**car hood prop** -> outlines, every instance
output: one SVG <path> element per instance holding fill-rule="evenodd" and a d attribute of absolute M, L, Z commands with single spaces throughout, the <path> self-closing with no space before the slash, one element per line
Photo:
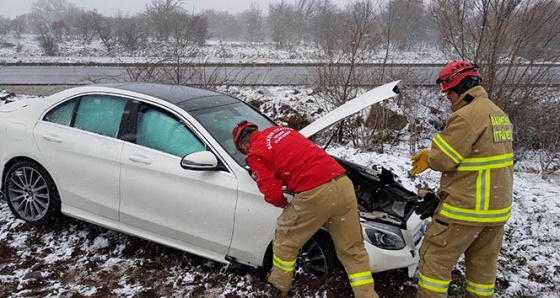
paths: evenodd
<path fill-rule="evenodd" d="M 299 131 L 303 135 L 308 138 L 320 132 L 344 119 L 349 116 L 358 112 L 363 109 L 383 100 L 396 96 L 398 93 L 397 85 L 401 82 L 399 80 L 379 86 L 364 93 L 349 101 L 325 115 Z"/>

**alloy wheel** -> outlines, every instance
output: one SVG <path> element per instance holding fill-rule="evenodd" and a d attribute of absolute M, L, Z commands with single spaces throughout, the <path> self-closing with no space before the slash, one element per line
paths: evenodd
<path fill-rule="evenodd" d="M 297 265 L 305 272 L 315 277 L 321 278 L 327 275 L 329 271 L 329 262 L 328 257 L 318 242 L 312 237 L 302 248 L 298 256 L 297 261 Z"/>
<path fill-rule="evenodd" d="M 10 201 L 14 211 L 23 219 L 27 221 L 37 221 L 42 219 L 47 212 L 51 203 L 51 198 L 48 185 L 44 177 L 35 169 L 31 167 L 21 167 L 12 172 L 12 174 L 7 179 L 7 194 L 6 198 Z"/>

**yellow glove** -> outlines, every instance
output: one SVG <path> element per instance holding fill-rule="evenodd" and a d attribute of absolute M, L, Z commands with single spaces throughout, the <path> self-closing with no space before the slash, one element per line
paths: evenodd
<path fill-rule="evenodd" d="M 411 161 L 412 159 L 412 167 L 409 171 L 412 175 L 416 175 L 424 171 L 429 168 L 428 161 L 429 150 L 425 149 L 412 156 Z"/>

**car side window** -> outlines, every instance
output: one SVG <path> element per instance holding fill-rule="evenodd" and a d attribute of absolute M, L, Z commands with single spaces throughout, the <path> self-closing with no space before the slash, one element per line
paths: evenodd
<path fill-rule="evenodd" d="M 44 120 L 46 121 L 68 126 L 71 124 L 73 114 L 77 101 L 76 99 L 72 99 L 74 100 L 67 101 L 51 110 L 45 115 Z"/>
<path fill-rule="evenodd" d="M 138 114 L 136 138 L 136 144 L 141 145 L 181 157 L 194 152 L 206 150 L 204 145 L 192 132 L 173 116 L 163 110 L 150 107 L 146 105 L 142 105 Z"/>
<path fill-rule="evenodd" d="M 98 95 L 86 95 L 81 98 L 75 118 L 73 127 L 92 132 L 111 137 L 116 137 L 119 129 L 127 99 L 112 96 Z"/>

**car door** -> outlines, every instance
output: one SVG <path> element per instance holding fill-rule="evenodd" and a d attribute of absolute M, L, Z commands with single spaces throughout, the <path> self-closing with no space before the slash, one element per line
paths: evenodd
<path fill-rule="evenodd" d="M 127 99 L 105 95 L 86 95 L 63 102 L 49 111 L 35 127 L 33 132 L 39 148 L 58 187 L 62 200 L 63 211 L 68 208 L 76 208 L 85 212 L 111 219 L 118 221 L 120 162 L 120 157 L 124 142 L 117 137 Z"/>
<path fill-rule="evenodd" d="M 212 252 L 225 255 L 230 244 L 233 230 L 234 213 L 237 197 L 237 182 L 235 176 L 226 171 L 194 171 L 182 169 L 180 165 L 181 158 L 188 153 L 207 150 L 205 143 L 175 115 L 167 110 L 145 103 L 138 103 L 131 113 L 130 130 L 135 132 L 127 138 L 122 155 L 120 219 L 122 223 L 143 230 L 150 237 L 166 237 L 202 254 Z"/>

